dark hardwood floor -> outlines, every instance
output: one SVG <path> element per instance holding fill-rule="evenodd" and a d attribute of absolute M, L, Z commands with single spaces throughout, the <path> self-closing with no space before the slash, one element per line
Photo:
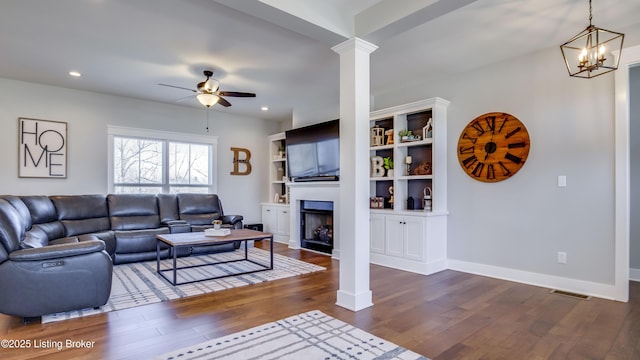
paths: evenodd
<path fill-rule="evenodd" d="M 278 253 L 327 267 L 326 271 L 167 302 L 49 324 L 32 323 L 24 325 L 19 318 L 0 315 L 0 340 L 30 340 L 30 349 L 0 349 L 0 359 L 143 359 L 303 312 L 316 309 L 433 359 L 640 359 L 640 284 L 631 282 L 631 299 L 628 304 L 600 299 L 582 300 L 550 293 L 548 289 L 447 270 L 430 276 L 419 275 L 378 266 L 371 266 L 371 285 L 375 306 L 355 313 L 335 305 L 339 263 L 326 256 L 304 251 L 292 250 L 281 244 L 274 244 Z M 89 348 L 68 349 L 66 341 L 89 342 Z M 64 349 L 47 348 L 62 341 Z"/>

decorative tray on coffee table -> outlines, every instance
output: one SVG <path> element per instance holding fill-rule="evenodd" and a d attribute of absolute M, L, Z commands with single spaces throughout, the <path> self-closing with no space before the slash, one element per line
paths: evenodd
<path fill-rule="evenodd" d="M 230 229 L 205 229 L 204 234 L 205 232 L 205 236 L 225 236 L 230 235 L 231 231 Z"/>

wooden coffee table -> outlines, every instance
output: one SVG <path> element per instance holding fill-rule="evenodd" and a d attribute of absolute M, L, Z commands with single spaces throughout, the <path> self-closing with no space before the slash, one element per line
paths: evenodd
<path fill-rule="evenodd" d="M 157 273 L 173 285 L 178 285 L 238 275 L 258 272 L 273 269 L 273 234 L 247 229 L 233 229 L 229 235 L 225 236 L 205 236 L 204 232 L 194 232 L 157 235 Z M 184 247 L 223 244 L 232 243 L 236 241 L 244 241 L 244 258 L 232 260 L 178 267 L 177 264 L 177 258 L 178 248 Z M 259 266 L 259 269 L 211 277 L 178 283 L 177 280 L 177 271 L 183 269 L 224 264 L 233 262 L 250 262 Z M 270 265 L 266 265 L 248 258 L 248 241 L 255 240 L 262 240 L 265 239 L 270 240 Z M 160 269 L 160 246 L 162 242 L 169 246 L 172 257 L 172 268 L 164 269 Z M 172 280 L 165 274 L 166 272 L 172 272 Z"/>

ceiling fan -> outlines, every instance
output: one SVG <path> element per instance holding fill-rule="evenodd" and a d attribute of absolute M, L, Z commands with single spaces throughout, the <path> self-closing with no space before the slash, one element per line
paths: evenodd
<path fill-rule="evenodd" d="M 233 97 L 256 97 L 254 93 L 243 92 L 223 91 L 219 90 L 219 81 L 213 78 L 213 71 L 209 70 L 204 70 L 205 80 L 197 84 L 196 89 L 192 89 L 173 85 L 163 84 L 159 84 L 157 85 L 176 88 L 190 91 L 197 93 L 196 97 L 201 104 L 209 108 L 217 103 L 226 107 L 230 107 L 231 103 L 222 96 Z"/>

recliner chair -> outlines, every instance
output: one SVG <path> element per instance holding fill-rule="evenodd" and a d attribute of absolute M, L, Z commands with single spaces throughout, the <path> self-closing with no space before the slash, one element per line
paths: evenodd
<path fill-rule="evenodd" d="M 27 207 L 18 197 L 12 196 L 0 197 L 0 312 L 25 318 L 37 317 L 47 314 L 103 306 L 108 300 L 111 291 L 112 261 L 105 249 L 105 243 L 96 237 L 80 241 L 74 236 L 58 240 L 53 244 L 49 244 L 47 232 L 40 227 L 32 227 L 32 220 Z"/>

